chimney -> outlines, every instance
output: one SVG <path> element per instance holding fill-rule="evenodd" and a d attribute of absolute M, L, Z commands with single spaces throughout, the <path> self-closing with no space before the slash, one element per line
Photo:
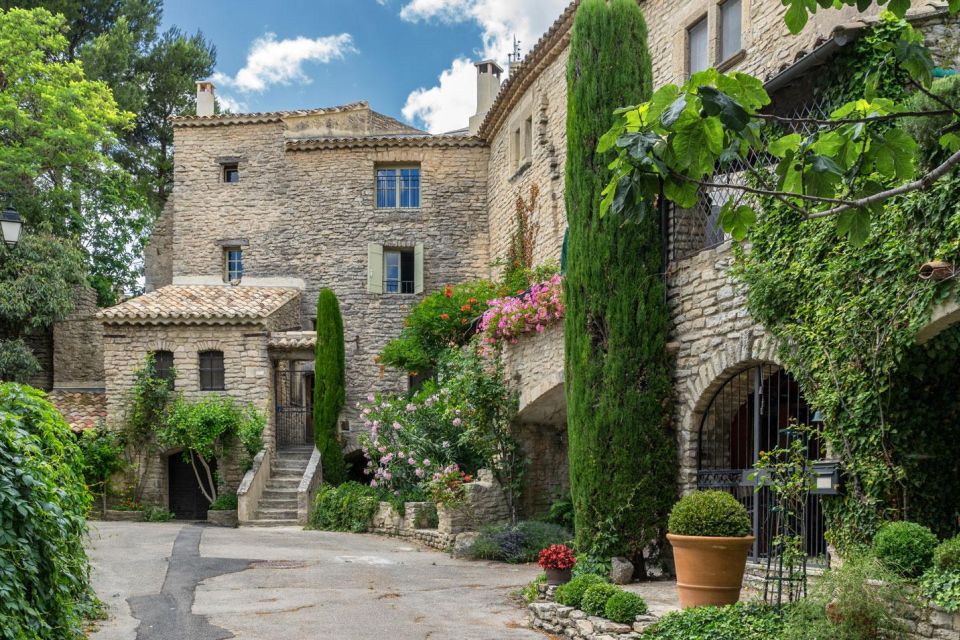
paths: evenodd
<path fill-rule="evenodd" d="M 197 95 L 196 100 L 196 112 L 197 116 L 213 116 L 215 111 L 215 101 L 214 97 L 215 91 L 215 87 L 213 83 L 209 81 L 197 81 L 196 84 Z"/>
<path fill-rule="evenodd" d="M 476 135 L 487 113 L 492 106 L 500 90 L 503 68 L 492 60 L 486 60 L 475 64 L 477 71 L 477 107 L 476 114 L 469 119 L 469 131 L 471 135 Z"/>

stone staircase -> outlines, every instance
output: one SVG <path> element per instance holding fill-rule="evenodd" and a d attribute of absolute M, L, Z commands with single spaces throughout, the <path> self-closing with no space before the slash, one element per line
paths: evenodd
<path fill-rule="evenodd" d="M 292 448 L 285 448 L 277 451 L 271 468 L 271 474 L 257 508 L 256 519 L 247 524 L 251 526 L 298 526 L 298 509 L 297 492 L 313 451 L 313 446 Z"/>

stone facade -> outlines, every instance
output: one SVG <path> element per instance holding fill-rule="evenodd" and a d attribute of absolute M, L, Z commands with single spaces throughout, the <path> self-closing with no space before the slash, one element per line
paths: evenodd
<path fill-rule="evenodd" d="M 90 287 L 79 287 L 74 298 L 74 311 L 63 321 L 55 325 L 53 331 L 53 386 L 58 389 L 83 390 L 102 390 L 105 377 L 101 326 L 96 316 L 98 310 L 96 292 Z"/>

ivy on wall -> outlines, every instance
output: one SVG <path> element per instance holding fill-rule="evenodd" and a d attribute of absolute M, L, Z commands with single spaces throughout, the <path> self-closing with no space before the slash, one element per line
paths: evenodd
<path fill-rule="evenodd" d="M 951 514 L 958 506 L 938 498 L 960 491 L 955 458 L 936 454 L 944 442 L 960 435 L 955 419 L 952 437 L 931 429 L 948 429 L 958 410 L 951 391 L 934 374 L 958 369 L 960 353 L 954 333 L 940 337 L 921 349 L 915 346 L 918 330 L 927 322 L 931 307 L 957 292 L 951 278 L 943 282 L 919 278 L 920 265 L 934 258 L 960 264 L 960 208 L 957 200 L 960 178 L 955 173 L 925 193 L 916 192 L 888 201 L 876 219 L 873 233 L 863 246 L 855 246 L 838 234 L 837 226 L 827 221 L 806 221 L 783 205 L 768 202 L 751 235 L 750 250 L 738 249 L 734 275 L 748 286 L 747 301 L 750 313 L 780 340 L 780 360 L 800 382 L 808 401 L 825 415 L 825 437 L 833 455 L 841 459 L 848 480 L 846 495 L 827 501 L 830 540 L 841 549 L 870 537 L 882 520 L 915 518 L 949 534 Z M 861 90 L 866 70 L 884 62 L 899 27 L 896 22 L 884 22 L 836 59 L 831 70 L 821 76 L 819 92 L 829 103 L 840 104 Z M 904 84 L 893 74 L 882 81 L 878 93 L 898 100 L 905 95 Z"/>

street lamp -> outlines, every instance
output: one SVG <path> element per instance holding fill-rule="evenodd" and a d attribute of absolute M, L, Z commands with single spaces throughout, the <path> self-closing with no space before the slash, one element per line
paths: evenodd
<path fill-rule="evenodd" d="M 19 241 L 22 229 L 23 223 L 19 214 L 13 206 L 11 194 L 0 194 L 6 198 L 7 202 L 5 209 L 0 214 L 0 231 L 7 246 L 11 248 L 15 247 Z"/>

